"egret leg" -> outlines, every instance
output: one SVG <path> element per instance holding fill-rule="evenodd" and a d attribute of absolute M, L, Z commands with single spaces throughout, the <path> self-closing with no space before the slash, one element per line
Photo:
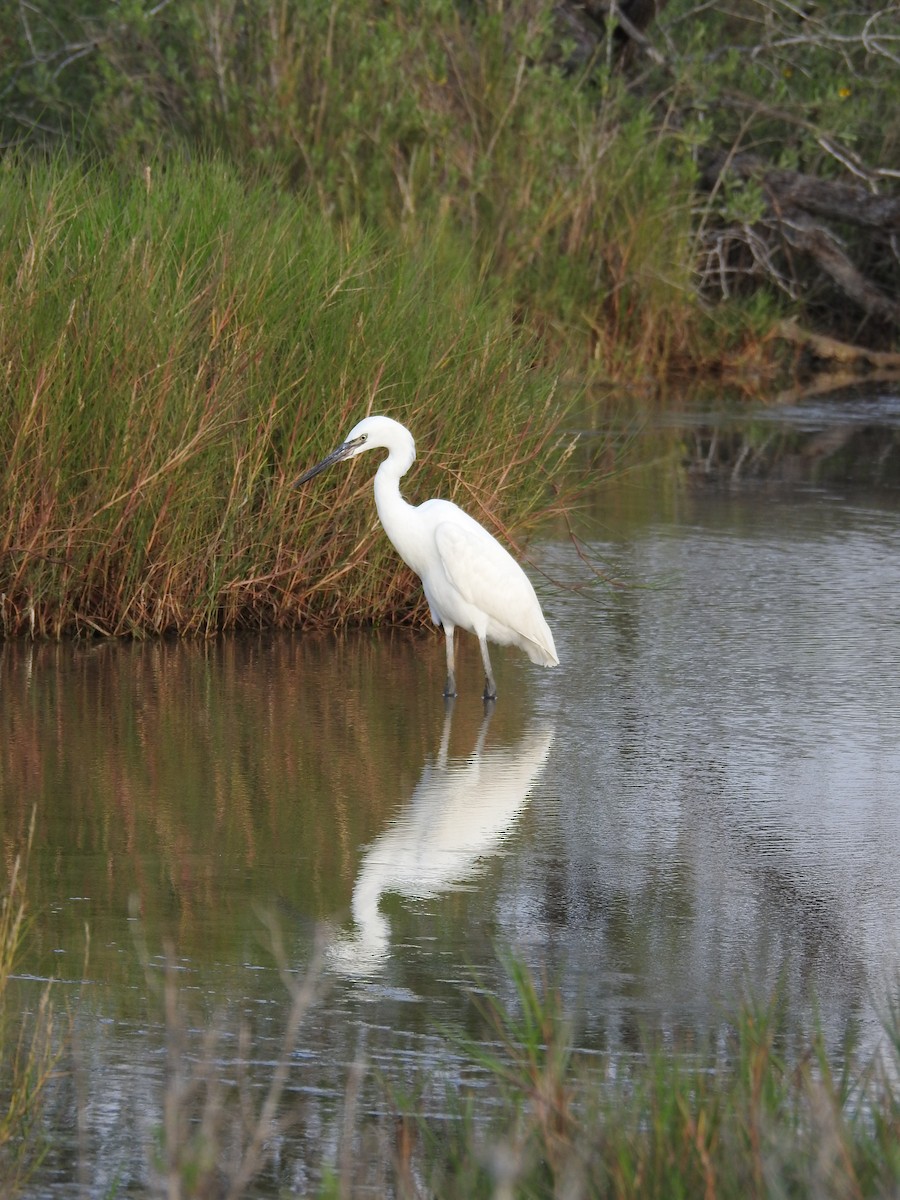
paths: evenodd
<path fill-rule="evenodd" d="M 457 695 L 455 672 L 454 639 L 454 626 L 445 625 L 447 669 L 447 680 L 444 692 L 445 698 L 451 698 Z"/>
<path fill-rule="evenodd" d="M 483 700 L 495 700 L 497 695 L 497 691 L 490 660 L 486 637 L 482 636 L 479 640 L 485 673 L 485 688 L 483 696 Z"/>

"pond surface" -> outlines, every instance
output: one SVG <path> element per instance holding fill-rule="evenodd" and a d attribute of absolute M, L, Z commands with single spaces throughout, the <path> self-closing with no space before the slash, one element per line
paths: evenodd
<path fill-rule="evenodd" d="M 72 1068 L 49 1113 L 61 1138 L 29 1195 L 138 1196 L 152 1179 L 166 1060 L 163 983 L 167 958 L 188 1018 L 183 1037 L 197 1063 L 201 1029 L 216 1024 L 215 1070 L 232 1084 L 248 1073 L 259 1092 L 277 1060 L 290 1001 L 279 966 L 300 979 L 322 938 L 324 993 L 306 1014 L 286 1085 L 302 1114 L 298 1128 L 284 1133 L 258 1194 L 305 1191 L 341 1152 L 343 1099 L 355 1087 L 367 1112 L 390 1090 L 439 1115 L 462 1081 L 480 1087 L 448 1030 L 485 1036 L 473 997 L 485 989 L 515 1003 L 504 950 L 560 984 L 581 1047 L 625 1056 L 638 1052 L 645 1034 L 677 1049 L 718 1043 L 740 997 L 785 990 L 789 1037 L 819 1020 L 836 1054 L 848 1029 L 871 1049 L 900 976 L 900 500 L 890 467 L 897 443 L 888 420 L 876 455 L 863 446 L 845 483 L 756 453 L 790 426 L 802 463 L 824 463 L 803 441 L 843 425 L 831 415 L 808 423 L 765 414 L 724 454 L 719 432 L 689 425 L 659 471 L 623 477 L 581 517 L 578 548 L 564 536 L 532 546 L 539 591 L 562 664 L 543 671 L 512 650 L 494 654 L 500 701 L 485 715 L 477 643 L 460 638 L 460 697 L 449 711 L 442 700 L 444 656 L 440 636 L 409 633 L 243 638 L 215 644 L 0 645 L 0 831 L 7 860 L 24 841 L 33 805 L 38 807 L 27 894 L 36 920 L 21 989 L 26 1006 L 50 974 L 73 1001 Z M 581 555 L 604 573 L 597 584 Z"/>

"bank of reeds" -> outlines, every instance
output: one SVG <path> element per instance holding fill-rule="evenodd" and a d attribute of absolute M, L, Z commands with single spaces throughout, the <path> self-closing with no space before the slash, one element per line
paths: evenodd
<path fill-rule="evenodd" d="M 485 285 L 465 244 L 439 221 L 411 244 L 328 219 L 314 206 L 262 183 L 250 185 L 224 164 L 167 162 L 123 179 L 107 168 L 6 159 L 0 168 L 0 357 L 4 403 L 0 423 L 0 629 L 4 635 L 213 633 L 233 629 L 405 619 L 415 612 L 418 588 L 377 527 L 367 470 L 345 470 L 298 494 L 289 485 L 302 468 L 321 457 L 365 411 L 385 411 L 410 425 L 421 456 L 406 486 L 411 500 L 448 494 L 482 519 L 523 527 L 548 505 L 548 477 L 566 448 L 561 433 L 566 408 L 536 338 L 518 328 L 510 297 Z"/>

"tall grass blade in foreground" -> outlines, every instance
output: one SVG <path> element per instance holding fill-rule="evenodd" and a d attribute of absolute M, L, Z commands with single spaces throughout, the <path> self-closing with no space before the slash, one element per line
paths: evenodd
<path fill-rule="evenodd" d="M 290 970 L 279 927 L 272 919 L 266 919 L 270 945 L 288 1000 L 280 1046 L 261 1097 L 247 1075 L 252 1037 L 247 1021 L 242 1018 L 235 1039 L 229 1016 L 221 1011 L 202 1028 L 200 1051 L 192 1041 L 196 1016 L 190 1013 L 184 994 L 178 986 L 174 946 L 166 947 L 164 976 L 161 988 L 140 933 L 138 941 L 150 993 L 161 1002 L 165 1017 L 166 1065 L 163 1086 L 159 1157 L 153 1165 L 156 1191 L 170 1198 L 220 1196 L 227 1200 L 240 1200 L 264 1172 L 275 1152 L 273 1146 L 298 1121 L 286 1094 L 304 1019 L 321 997 L 322 954 L 316 952 L 300 978 Z M 236 1042 L 239 1061 L 235 1065 L 226 1061 L 224 1045 L 229 1041 Z M 236 1066 L 236 1077 L 226 1078 L 231 1065 Z"/>

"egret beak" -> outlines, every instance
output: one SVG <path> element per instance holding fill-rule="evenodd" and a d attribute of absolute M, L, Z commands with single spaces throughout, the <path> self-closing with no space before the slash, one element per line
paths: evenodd
<path fill-rule="evenodd" d="M 301 475 L 292 485 L 293 489 L 299 487 L 313 478 L 332 465 L 354 455 L 358 447 L 366 441 L 366 436 L 362 435 L 355 439 L 345 442 L 338 447 L 324 459 Z"/>

